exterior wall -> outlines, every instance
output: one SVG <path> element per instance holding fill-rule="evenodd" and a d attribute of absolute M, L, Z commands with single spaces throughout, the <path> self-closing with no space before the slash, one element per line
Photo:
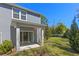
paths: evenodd
<path fill-rule="evenodd" d="M 0 4 L 0 34 L 2 32 L 2 40 L 11 39 L 13 41 L 14 46 L 16 46 L 17 48 L 18 44 L 17 43 L 18 40 L 16 40 L 16 38 L 18 39 L 18 37 L 16 31 L 19 31 L 12 26 L 11 26 L 11 22 L 12 22 L 12 10 L 11 9 L 12 7 L 11 6 L 3 5 Z M 41 33 L 41 28 L 37 27 L 34 30 L 33 28 L 29 28 L 27 27 L 27 28 L 20 28 L 24 30 L 25 29 L 25 30 L 31 30 L 34 31 L 35 36 L 34 37 L 35 38 L 35 42 L 40 42 L 42 38 L 41 36 L 42 36 L 42 33 Z M 35 23 L 41 24 L 40 17 L 32 16 L 33 15 L 27 14 L 27 19 L 29 21 Z M 17 36 L 17 37 L 16 37 Z M 17 45 L 17 46 L 16 45 Z"/>
<path fill-rule="evenodd" d="M 35 23 L 41 24 L 41 18 L 40 17 L 28 14 L 27 15 L 27 21 Z"/>
<path fill-rule="evenodd" d="M 10 34 L 11 38 L 11 39 L 13 43 L 14 47 L 16 47 L 16 28 L 13 27 L 15 26 L 11 26 L 10 28 L 10 32 L 11 36 Z"/>
<path fill-rule="evenodd" d="M 12 9 L 8 6 L 5 6 L 0 4 L 0 32 L 2 32 L 2 40 L 10 39 L 10 31 L 11 19 L 11 10 L 9 9 Z"/>

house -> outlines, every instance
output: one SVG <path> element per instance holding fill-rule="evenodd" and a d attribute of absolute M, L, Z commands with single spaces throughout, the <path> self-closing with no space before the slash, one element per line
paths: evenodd
<path fill-rule="evenodd" d="M 1 43 L 5 40 L 12 40 L 13 44 L 16 48 L 17 52 L 18 51 L 28 48 L 26 49 L 30 48 L 39 47 L 37 46 L 43 45 L 44 39 L 44 29 L 45 25 L 41 23 L 41 19 L 40 15 L 42 15 L 36 12 L 22 7 L 15 4 L 3 3 L 1 4 L 0 5 L 0 43 Z"/>

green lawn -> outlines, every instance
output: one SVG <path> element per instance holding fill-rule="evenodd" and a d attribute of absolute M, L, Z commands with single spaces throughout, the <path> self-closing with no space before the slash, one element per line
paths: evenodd
<path fill-rule="evenodd" d="M 60 56 L 74 56 L 79 54 L 72 50 L 72 49 L 69 44 L 68 39 L 56 37 L 51 37 L 50 39 L 49 37 L 49 41 L 48 39 L 45 44 L 50 46 L 52 50 L 53 54 L 53 55 L 57 56 L 55 55 Z"/>
<path fill-rule="evenodd" d="M 18 52 L 14 55 L 19 55 L 17 56 L 21 55 L 28 56 L 26 55 L 31 56 L 41 56 L 45 55 L 50 56 L 75 56 L 79 55 L 79 54 L 72 50 L 69 44 L 68 39 L 56 37 L 50 37 L 47 41 L 46 39 L 44 46 L 39 48 L 30 49 L 25 51 Z"/>

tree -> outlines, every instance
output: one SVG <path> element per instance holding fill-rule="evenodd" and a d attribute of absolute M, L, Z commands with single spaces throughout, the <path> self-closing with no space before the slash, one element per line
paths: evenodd
<path fill-rule="evenodd" d="M 49 31 L 48 29 L 49 33 L 49 37 L 53 36 L 52 35 L 52 27 L 48 27 Z"/>
<path fill-rule="evenodd" d="M 55 29 L 57 34 L 64 34 L 67 29 L 65 25 L 63 23 L 59 23 Z"/>
<path fill-rule="evenodd" d="M 78 52 L 79 52 L 79 37 L 78 26 L 75 20 L 76 20 L 75 16 L 74 19 L 71 25 L 71 28 L 69 34 L 69 38 L 68 36 L 70 44 L 70 45 L 72 48 L 73 49 Z"/>
<path fill-rule="evenodd" d="M 55 36 L 53 35 L 56 34 L 55 26 L 51 26 L 50 29 L 51 34 L 50 32 L 51 36 Z"/>
<path fill-rule="evenodd" d="M 71 30 L 67 29 L 64 34 L 63 36 L 64 38 L 68 38 L 69 36 L 69 31 Z"/>
<path fill-rule="evenodd" d="M 48 24 L 45 28 L 44 32 L 44 36 L 47 41 L 50 35 Z"/>
<path fill-rule="evenodd" d="M 48 39 L 49 35 L 49 31 L 48 22 L 46 17 L 41 15 L 41 23 L 45 25 L 46 25 L 44 31 L 44 36 L 46 40 Z"/>
<path fill-rule="evenodd" d="M 67 28 L 63 23 L 60 23 L 56 26 L 52 26 L 51 29 L 51 36 L 57 36 L 58 37 L 59 36 L 60 37 L 61 35 L 62 37 L 65 32 L 66 32 Z"/>

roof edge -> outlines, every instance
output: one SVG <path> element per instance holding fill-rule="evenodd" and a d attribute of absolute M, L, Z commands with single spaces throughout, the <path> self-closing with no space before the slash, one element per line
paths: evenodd
<path fill-rule="evenodd" d="M 4 4 L 8 5 L 18 8 L 23 9 L 23 10 L 31 12 L 37 14 L 41 16 L 44 16 L 38 12 L 34 11 L 24 7 L 17 5 L 14 3 L 1 3 Z"/>

